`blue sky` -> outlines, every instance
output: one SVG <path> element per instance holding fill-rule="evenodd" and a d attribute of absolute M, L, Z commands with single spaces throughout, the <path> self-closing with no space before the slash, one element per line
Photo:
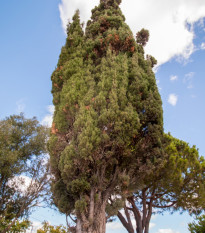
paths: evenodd
<path fill-rule="evenodd" d="M 166 132 L 170 132 L 174 136 L 197 146 L 201 155 L 205 155 L 205 146 L 203 132 L 205 132 L 205 94 L 204 90 L 205 84 L 205 0 L 183 0 L 179 1 L 159 0 L 154 4 L 152 0 L 147 0 L 145 4 L 142 0 L 123 0 L 122 9 L 134 34 L 143 27 L 150 29 L 150 41 L 145 51 L 155 56 L 159 62 L 156 77 L 163 102 L 164 118 L 164 128 Z M 68 19 L 71 19 L 75 9 L 80 8 L 83 21 L 89 18 L 91 9 L 97 4 L 99 0 L 37 0 L 33 1 L 29 0 L 0 0 L 0 84 L 0 119 L 23 111 L 27 117 L 37 116 L 38 120 L 44 123 L 51 121 L 52 106 L 51 84 L 50 77 L 56 66 L 60 50 L 65 41 L 65 25 Z M 187 223 L 192 219 L 186 214 L 181 215 L 177 213 L 170 215 L 166 212 L 163 216 L 157 215 L 152 220 L 151 233 L 187 233 Z M 48 209 L 42 209 L 33 213 L 31 220 L 37 223 L 46 220 L 56 224 L 65 223 L 65 217 Z M 121 228 L 118 222 L 109 226 L 107 233 L 127 232 Z"/>

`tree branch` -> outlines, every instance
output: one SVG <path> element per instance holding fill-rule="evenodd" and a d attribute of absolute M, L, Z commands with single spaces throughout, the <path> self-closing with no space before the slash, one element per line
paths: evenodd
<path fill-rule="evenodd" d="M 160 205 L 153 205 L 155 204 L 151 205 L 156 208 L 167 208 L 172 207 L 175 203 L 176 205 L 177 201 L 173 201 L 172 204 L 168 205 L 158 206 Z"/>

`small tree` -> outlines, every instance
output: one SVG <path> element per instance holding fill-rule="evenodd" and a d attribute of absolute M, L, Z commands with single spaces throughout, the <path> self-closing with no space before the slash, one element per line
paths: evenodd
<path fill-rule="evenodd" d="M 204 207 L 205 203 L 205 196 L 204 192 L 205 186 L 205 162 L 204 158 L 199 156 L 197 149 L 194 147 L 190 147 L 187 143 L 172 137 L 171 135 L 164 135 L 164 148 L 166 155 L 164 158 L 164 163 L 145 178 L 140 189 L 138 186 L 137 190 L 130 195 L 129 191 L 126 199 L 124 209 L 126 218 L 123 216 L 121 212 L 118 212 L 118 216 L 126 229 L 131 233 L 135 232 L 131 221 L 130 220 L 133 213 L 136 223 L 136 233 L 148 233 L 150 220 L 153 213 L 153 209 L 158 210 L 157 212 L 160 213 L 166 210 L 173 211 L 179 210 L 184 211 L 189 211 L 189 213 L 200 213 Z M 134 187 L 130 187 L 131 190 Z"/>
<path fill-rule="evenodd" d="M 39 201 L 43 200 L 47 191 L 46 187 L 48 186 L 48 174 L 44 159 L 44 155 L 46 152 L 46 142 L 48 135 L 48 131 L 46 127 L 41 126 L 35 118 L 31 119 L 27 119 L 22 115 L 14 115 L 0 121 L 0 228 L 2 233 L 11 231 L 12 227 L 19 225 L 17 224 L 17 220 L 22 217 L 27 216 L 32 208 L 38 205 Z"/>
<path fill-rule="evenodd" d="M 43 221 L 43 225 L 42 228 L 37 230 L 37 233 L 67 233 L 69 232 L 65 229 L 67 228 L 62 225 L 58 226 L 53 226 L 49 224 L 49 223 L 45 221 L 44 223 Z"/>

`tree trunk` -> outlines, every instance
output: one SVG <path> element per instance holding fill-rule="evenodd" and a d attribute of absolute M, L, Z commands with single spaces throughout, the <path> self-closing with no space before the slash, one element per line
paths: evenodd
<path fill-rule="evenodd" d="M 89 204 L 84 212 L 80 212 L 76 213 L 78 221 L 77 219 L 76 233 L 105 233 L 106 231 L 106 207 L 108 200 L 112 193 L 115 186 L 116 186 L 116 182 L 118 175 L 118 167 L 116 166 L 113 173 L 113 176 L 108 187 L 107 187 L 106 191 L 102 192 L 103 191 L 97 191 L 98 189 L 94 187 L 91 188 L 89 196 L 88 195 L 89 200 L 88 202 Z M 101 174 L 100 178 L 103 177 L 106 169 L 106 166 L 101 168 Z M 103 180 L 102 178 L 100 183 L 99 181 L 99 187 L 103 186 Z"/>
<path fill-rule="evenodd" d="M 91 196 L 89 210 L 85 213 L 79 213 L 77 217 L 76 233 L 105 233 L 106 227 L 106 212 L 105 214 L 106 201 L 98 200 L 96 203 L 94 200 L 94 195 L 92 195 L 92 190 L 91 192 Z"/>
<path fill-rule="evenodd" d="M 144 233 L 149 233 L 149 223 L 150 222 L 146 223 L 144 231 Z"/>
<path fill-rule="evenodd" d="M 76 232 L 77 233 L 105 233 L 106 229 L 106 214 L 105 209 L 106 205 L 104 204 L 97 203 L 94 205 L 93 214 L 93 218 L 89 218 L 90 214 L 88 215 L 82 214 L 84 213 L 79 214 L 77 221 Z"/>
<path fill-rule="evenodd" d="M 153 199 L 151 198 L 149 203 L 148 204 L 148 213 L 146 219 L 145 228 L 144 233 L 149 233 L 149 226 L 152 214 L 152 209 Z"/>
<path fill-rule="evenodd" d="M 140 219 L 137 219 L 136 224 L 136 232 L 139 233 L 143 233 L 142 223 Z"/>
<path fill-rule="evenodd" d="M 77 219 L 76 229 L 76 233 L 82 233 L 81 227 L 82 228 L 81 220 L 79 219 Z"/>

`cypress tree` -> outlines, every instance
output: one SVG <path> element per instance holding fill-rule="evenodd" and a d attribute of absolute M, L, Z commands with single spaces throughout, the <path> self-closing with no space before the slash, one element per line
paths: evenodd
<path fill-rule="evenodd" d="M 101 233 L 105 232 L 106 221 L 109 216 L 108 200 L 112 195 L 125 192 L 130 184 L 137 185 L 141 178 L 153 168 L 162 156 L 161 145 L 161 140 L 163 129 L 161 98 L 158 92 L 150 59 L 144 60 L 144 47 L 136 42 L 119 7 L 121 0 L 101 0 L 99 5 L 93 9 L 91 19 L 88 21 L 84 36 L 77 11 L 73 18 L 73 22 L 68 27 L 68 35 L 66 44 L 62 49 L 57 68 L 52 75 L 53 89 L 53 97 L 55 108 L 51 138 L 49 142 L 49 149 L 51 157 L 51 165 L 54 176 L 52 188 L 54 201 L 57 206 L 63 213 L 75 215 L 77 220 L 76 232 L 92 232 Z"/>

